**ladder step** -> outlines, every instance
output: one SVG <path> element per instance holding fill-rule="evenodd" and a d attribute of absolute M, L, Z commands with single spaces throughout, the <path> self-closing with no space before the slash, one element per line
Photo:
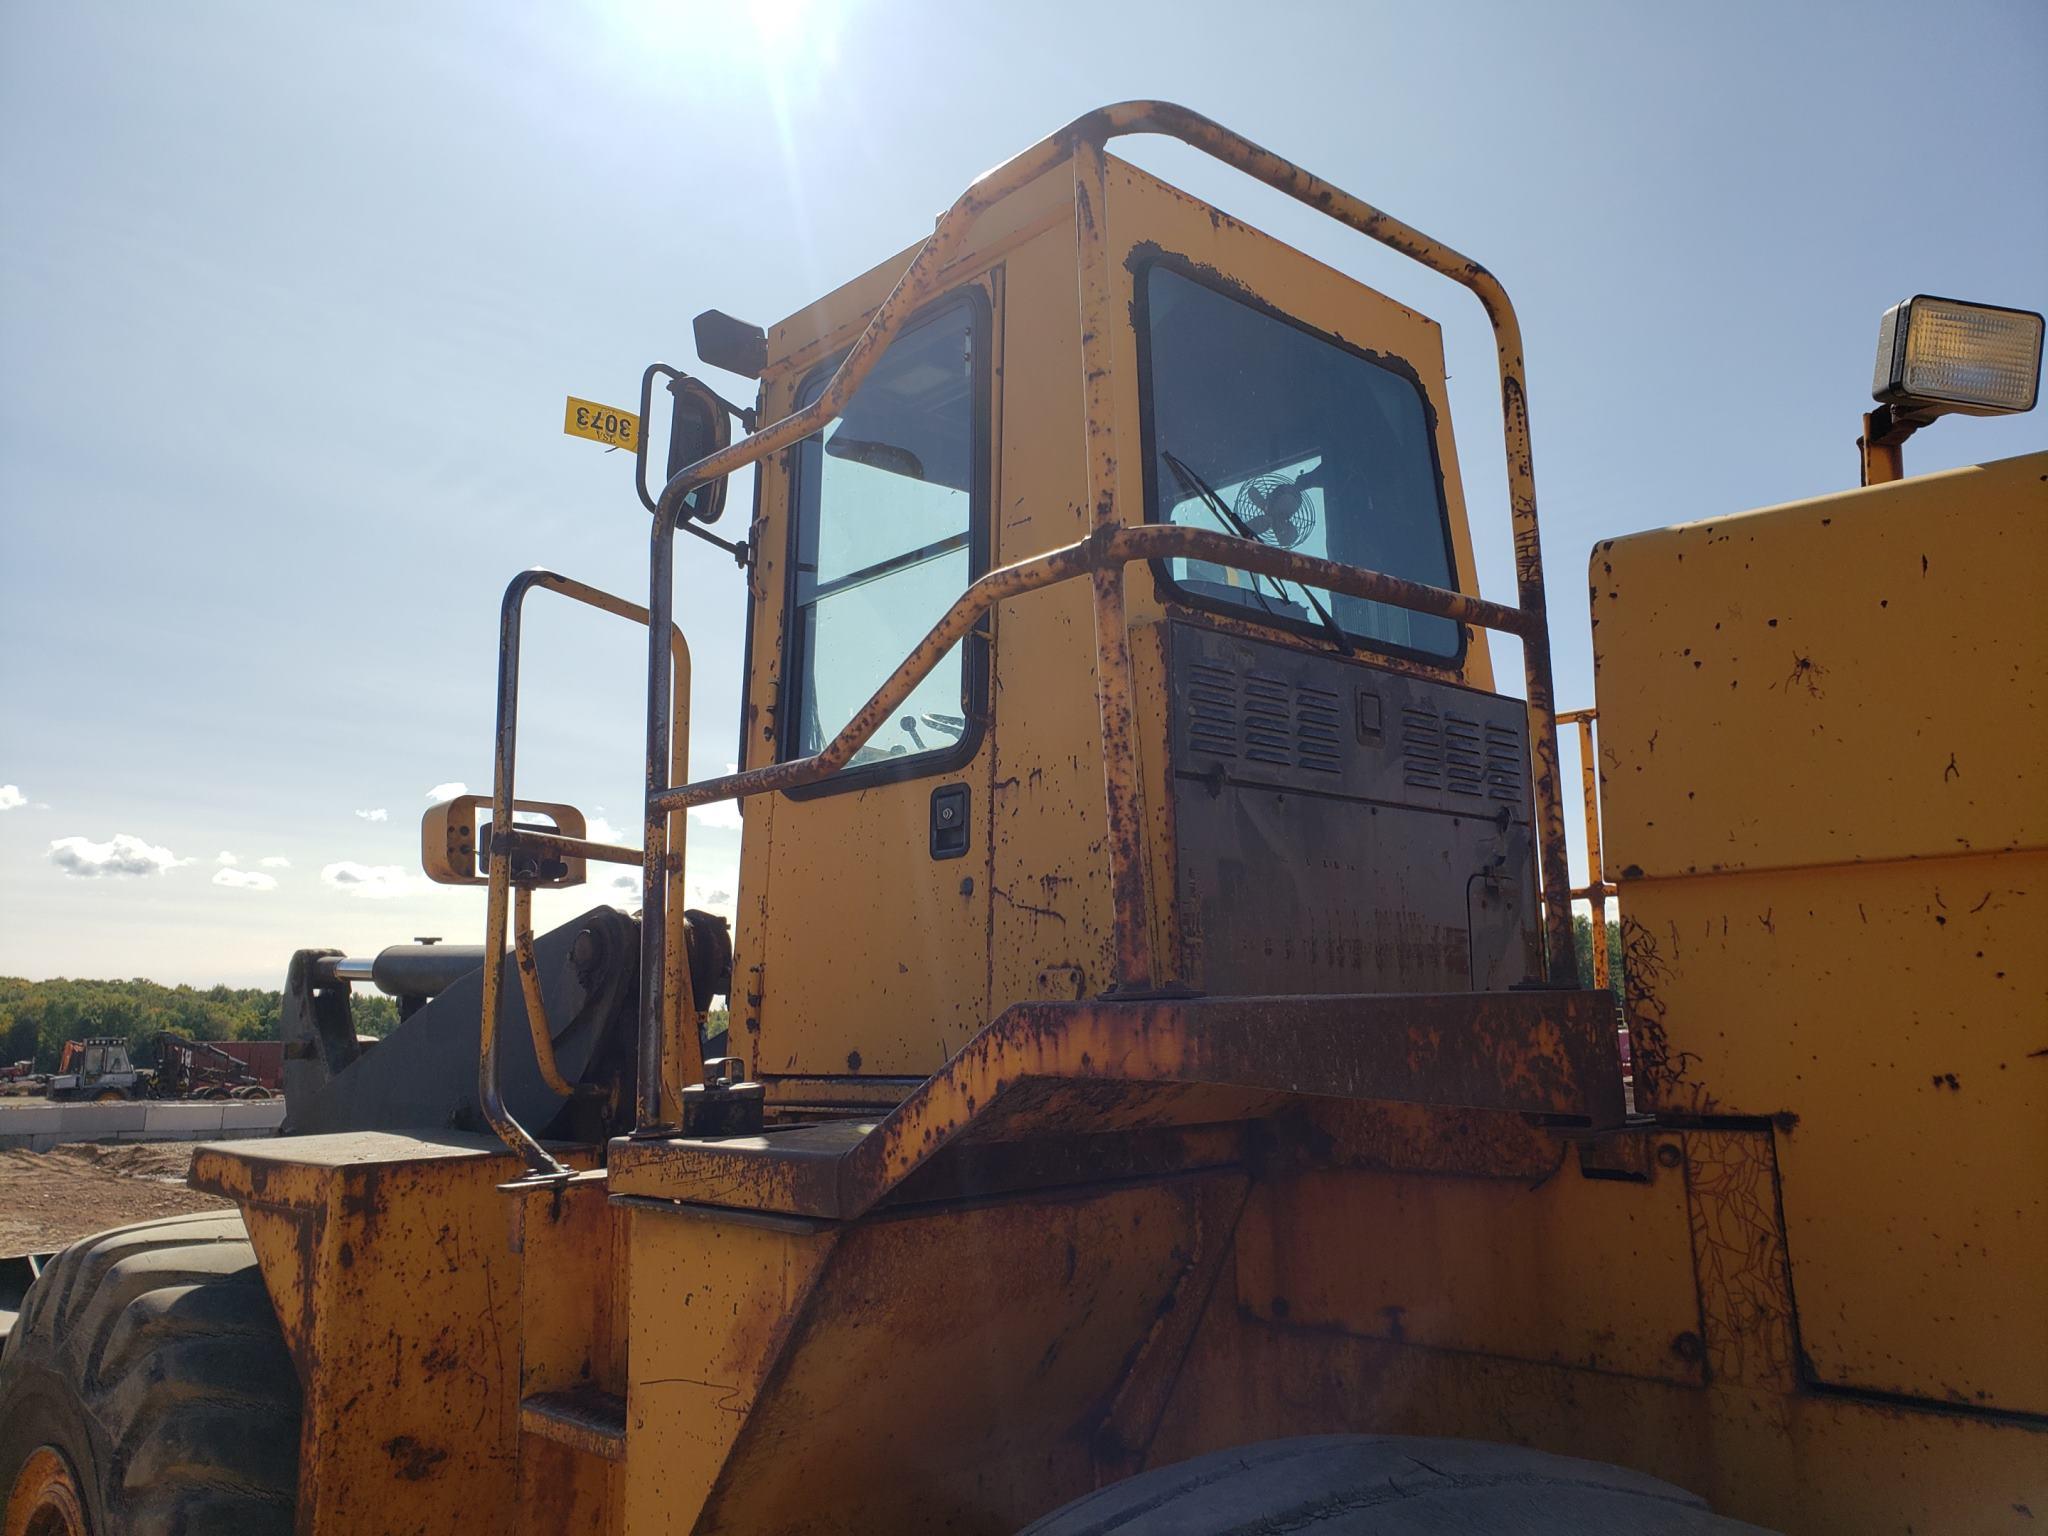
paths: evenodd
<path fill-rule="evenodd" d="M 530 1394 L 521 1403 L 521 1429 L 608 1461 L 621 1462 L 625 1457 L 626 1409 L 624 1398 L 591 1386 Z"/>

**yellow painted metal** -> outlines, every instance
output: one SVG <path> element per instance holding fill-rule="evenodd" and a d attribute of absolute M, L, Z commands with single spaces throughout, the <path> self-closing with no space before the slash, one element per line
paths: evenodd
<path fill-rule="evenodd" d="M 770 1137 L 620 1139 L 610 1146 L 609 1176 L 614 1192 L 831 1218 L 864 1216 L 956 1139 L 975 1132 L 1007 1138 L 1052 1137 L 1248 1117 L 1294 1089 L 1305 1071 L 1318 1071 L 1323 1094 L 1587 1118 L 1602 1109 L 1576 1097 L 1581 1053 L 1597 1040 L 1613 1072 L 1607 1000 L 1581 992 L 1546 998 L 1526 992 L 1476 994 L 1470 1006 L 1426 997 L 1171 999 L 1085 1005 L 1023 1004 L 1010 1008 L 870 1132 L 860 1121 L 778 1131 Z M 761 1155 L 770 1145 L 801 1147 L 802 1154 Z M 1618 1080 L 1605 1111 L 1619 1120 Z M 1125 1121 L 1116 1112 L 1133 1104 L 1139 1114 Z"/>
<path fill-rule="evenodd" d="M 1249 1213 L 1237 1236 L 1238 1259 L 1209 1305 L 1149 1454 L 1157 1465 L 1257 1436 L 1357 1431 L 1457 1436 L 1509 1442 L 1642 1469 L 1706 1496 L 1721 1513 L 1800 1536 L 1864 1536 L 1875 1531 L 2028 1532 L 2048 1496 L 2048 1465 L 2038 1424 L 1796 1390 L 1798 1341 L 1787 1257 L 1772 1208 L 1771 1136 L 1757 1131 L 1680 1132 L 1681 1166 L 1647 1165 L 1648 1191 L 1617 1180 L 1588 1180 L 1570 1194 L 1509 1186 L 1490 1211 L 1491 1233 L 1462 1234 L 1443 1262 L 1495 1263 L 1535 1237 L 1559 1256 L 1582 1244 L 1608 1252 L 1623 1273 L 1595 1281 L 1594 1297 L 1610 1300 L 1667 1235 L 1629 1220 L 1629 1210 L 1684 1201 L 1700 1301 L 1685 1352 L 1704 1349 L 1704 1386 L 1616 1366 L 1629 1319 L 1652 1315 L 1632 1302 L 1614 1339 L 1578 1339 L 1574 1332 L 1599 1314 L 1562 1303 L 1522 1318 L 1510 1350 L 1441 1347 L 1394 1334 L 1383 1317 L 1350 1315 L 1338 1325 L 1273 1316 L 1273 1297 L 1246 1291 L 1248 1276 L 1264 1287 L 1269 1271 L 1245 1262 L 1255 1228 Z M 1442 1191 L 1464 1201 L 1462 1181 L 1356 1174 L 1350 1191 L 1324 1177 L 1320 1219 L 1290 1233 L 1292 1262 L 1324 1284 L 1365 1292 L 1389 1275 L 1416 1275 L 1406 1227 L 1345 1232 L 1333 1212 L 1353 1209 L 1366 1185 L 1380 1185 L 1411 1208 L 1424 1209 Z M 1600 1369 L 1569 1358 L 1575 1342 L 1600 1351 Z M 1502 1301 L 1487 1295 L 1480 1315 L 1502 1316 Z M 1582 1181 L 1568 1162 L 1554 1179 Z"/>
<path fill-rule="evenodd" d="M 628 1459 L 628 1529 L 634 1532 L 1009 1532 L 1091 1484 L 1089 1429 L 1105 1408 L 1148 1438 L 1157 1401 L 1146 1372 L 1135 1367 L 1155 1344 L 1175 1359 L 1226 1249 L 1243 1179 L 1223 1174 L 1057 1197 L 997 1201 L 863 1224 L 842 1233 L 797 1225 L 749 1226 L 713 1211 L 667 1211 L 634 1205 L 635 1388 L 628 1440 L 660 1450 Z M 639 1362 L 640 1318 L 655 1319 L 647 1365 Z M 909 1479 L 884 1469 L 916 1466 Z"/>
<path fill-rule="evenodd" d="M 529 1186 L 512 1195 L 510 1250 L 518 1268 L 520 1319 L 519 1397 L 522 1405 L 542 1393 L 602 1393 L 624 1402 L 628 1335 L 627 1212 L 612 1203 L 602 1169 L 577 1174 L 565 1185 Z M 615 1533 L 624 1530 L 623 1464 L 603 1449 L 563 1442 L 537 1429 L 533 1413 L 522 1408 L 518 1529 L 536 1536 L 558 1536 L 564 1532 Z"/>
<path fill-rule="evenodd" d="M 1333 1329 L 1420 1347 L 1554 1363 L 1599 1372 L 1701 1384 L 1704 1374 L 1683 1181 L 1588 1180 L 1568 1161 L 1534 1191 L 1519 1181 L 1469 1178 L 1433 1181 L 1331 1170 L 1263 1184 L 1247 1208 L 1236 1253 L 1240 1304 L 1261 1320 Z"/>
<path fill-rule="evenodd" d="M 1631 880 L 2048 847 L 2048 799 L 2034 775 L 2048 736 L 2048 683 L 2039 589 L 2048 551 L 2048 453 L 1600 543 L 1591 555 L 1609 878 Z"/>
<path fill-rule="evenodd" d="M 1861 483 L 1866 486 L 1890 483 L 1904 478 L 1902 441 L 1879 442 L 1876 419 L 1873 413 L 1865 413 L 1862 419 L 1862 431 L 1857 440 L 1861 471 Z"/>
<path fill-rule="evenodd" d="M 192 1184 L 232 1199 L 241 1207 L 303 1389 L 299 1528 L 323 1536 L 383 1536 L 397 1508 L 416 1530 L 503 1528 L 513 1525 L 519 1484 L 520 1271 L 508 1247 L 512 1210 L 498 1186 L 524 1172 L 520 1162 L 489 1136 L 359 1133 L 215 1144 L 195 1152 Z"/>
<path fill-rule="evenodd" d="M 2048 1191 L 2048 1060 L 2040 1056 L 2048 970 L 2048 804 L 2037 770 L 2048 750 L 2048 630 L 2035 621 L 2048 550 L 2048 454 L 1603 543 L 1593 557 L 1609 874 L 1620 880 L 1639 1103 L 1668 1111 L 1778 1117 L 1784 1217 L 1811 1378 L 1832 1386 L 2048 1414 Z"/>
<path fill-rule="evenodd" d="M 631 1339 L 624 1500 L 627 1530 L 638 1536 L 692 1531 L 788 1335 L 794 1314 L 810 1290 L 837 1237 L 830 1224 L 720 1218 L 717 1212 L 638 1201 L 629 1207 Z M 782 1462 L 771 1475 L 801 1499 L 816 1497 L 811 1466 Z M 889 1409 L 878 1400 L 863 1418 L 870 1428 L 886 1421 Z"/>

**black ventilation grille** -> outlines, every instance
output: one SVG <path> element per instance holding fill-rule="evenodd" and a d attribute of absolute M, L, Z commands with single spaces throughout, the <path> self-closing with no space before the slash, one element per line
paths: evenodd
<path fill-rule="evenodd" d="M 1235 674 L 1228 669 L 1211 663 L 1196 661 L 1189 668 L 1188 703 L 1188 745 L 1192 751 L 1213 756 L 1236 757 L 1238 724 Z"/>
<path fill-rule="evenodd" d="M 1409 787 L 1441 790 L 1444 783 L 1444 745 L 1441 719 L 1433 709 L 1411 705 L 1403 707 L 1401 735 L 1404 783 Z"/>
<path fill-rule="evenodd" d="M 1527 825 L 1530 814 L 1526 707 L 1521 700 L 1382 669 L 1340 657 L 1212 632 L 1192 625 L 1167 625 L 1172 772 L 1201 780 L 1209 794 L 1222 795 L 1227 783 L 1499 820 Z"/>
<path fill-rule="evenodd" d="M 1521 796 L 1523 759 L 1520 735 L 1514 728 L 1449 711 L 1440 714 L 1425 705 L 1408 705 L 1402 711 L 1403 782 L 1409 787 L 1440 790 L 1465 798 L 1485 798 L 1513 802 Z"/>
<path fill-rule="evenodd" d="M 1514 803 L 1522 798 L 1524 770 L 1521 736 L 1516 729 L 1489 722 L 1485 727 L 1485 771 L 1486 791 L 1489 798 Z"/>
<path fill-rule="evenodd" d="M 1191 663 L 1187 691 L 1187 745 L 1190 752 L 1333 775 L 1343 772 L 1343 745 L 1339 733 L 1339 695 L 1331 690 L 1299 684 L 1267 674 L 1248 671 L 1242 674 L 1208 661 Z"/>

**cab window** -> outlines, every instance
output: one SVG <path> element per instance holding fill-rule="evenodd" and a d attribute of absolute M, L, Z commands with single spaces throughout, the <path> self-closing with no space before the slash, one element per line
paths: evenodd
<path fill-rule="evenodd" d="M 795 529 L 788 642 L 790 688 L 782 725 L 784 758 L 809 757 L 832 740 L 982 569 L 986 440 L 986 304 L 978 288 L 921 317 L 900 334 L 833 425 L 799 446 L 795 478 Z M 971 753 L 985 666 L 977 643 L 957 644 L 852 759 L 848 770 L 895 763 L 912 772 L 936 770 Z M 816 399 L 830 380 L 837 361 L 812 373 L 798 394 L 799 407 Z"/>
<path fill-rule="evenodd" d="M 1221 531 L 1440 587 L 1454 587 L 1449 528 L 1426 403 L 1415 379 L 1362 352 L 1160 262 L 1140 273 L 1149 519 Z M 1188 559 L 1164 561 L 1162 574 L 1183 600 L 1311 633 L 1327 633 L 1333 625 L 1364 646 L 1450 659 L 1463 653 L 1463 628 L 1453 621 Z"/>

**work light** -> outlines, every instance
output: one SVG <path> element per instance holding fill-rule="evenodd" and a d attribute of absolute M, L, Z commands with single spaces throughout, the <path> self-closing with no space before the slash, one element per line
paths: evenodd
<path fill-rule="evenodd" d="M 2032 312 L 1920 294 L 1891 308 L 1881 322 L 1872 397 L 1888 406 L 1895 422 L 1918 425 L 1946 413 L 1993 415 L 2027 412 L 2036 403 L 2043 346 L 2044 316 Z"/>

